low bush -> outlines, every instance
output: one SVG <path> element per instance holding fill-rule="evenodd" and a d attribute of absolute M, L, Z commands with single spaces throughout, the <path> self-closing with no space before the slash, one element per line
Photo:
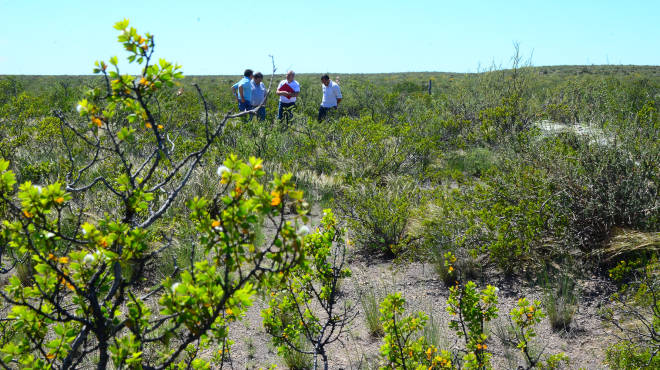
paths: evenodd
<path fill-rule="evenodd" d="M 409 222 L 412 210 L 420 200 L 420 192 L 411 179 L 403 177 L 389 177 L 382 182 L 370 181 L 366 180 L 355 184 L 345 186 L 337 202 L 337 206 L 347 220 L 357 246 L 367 253 L 378 252 L 387 257 L 392 257 L 406 251 L 406 246 L 409 242 L 408 230 Z"/>

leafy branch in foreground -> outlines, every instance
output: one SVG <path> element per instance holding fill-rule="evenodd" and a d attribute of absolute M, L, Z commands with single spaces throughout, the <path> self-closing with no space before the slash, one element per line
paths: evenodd
<path fill-rule="evenodd" d="M 273 335 L 273 343 L 278 346 L 278 352 L 285 354 L 288 350 L 314 356 L 314 369 L 319 368 L 319 356 L 325 369 L 329 369 L 327 346 L 337 341 L 341 341 L 341 336 L 345 333 L 347 325 L 356 315 L 348 305 L 339 306 L 340 281 L 352 273 L 345 265 L 345 257 L 347 241 L 343 241 L 343 230 L 338 227 L 332 211 L 325 209 L 320 230 L 305 237 L 304 250 L 309 257 L 305 264 L 301 264 L 292 269 L 284 278 L 284 283 L 280 292 L 274 293 L 268 308 L 262 311 L 264 326 L 269 334 Z M 309 345 L 297 343 L 301 337 L 312 346 L 310 351 L 306 349 Z"/>
<path fill-rule="evenodd" d="M 0 342 L 0 367 L 68 369 L 86 367 L 95 362 L 98 369 L 117 368 L 165 369 L 173 366 L 209 368 L 209 362 L 199 358 L 202 350 L 214 346 L 222 348 L 213 359 L 221 366 L 227 357 L 229 323 L 240 318 L 258 290 L 277 283 L 277 278 L 304 259 L 303 239 L 296 227 L 305 220 L 306 204 L 291 182 L 291 175 L 281 175 L 263 186 L 265 173 L 261 161 L 252 157 L 246 164 L 231 155 L 218 170 L 220 178 L 215 199 L 196 198 L 187 202 L 198 239 L 192 249 L 205 252 L 197 261 L 192 255 L 188 266 L 177 267 L 172 276 L 150 288 L 144 286 L 145 272 L 171 244 L 172 237 L 159 230 L 213 143 L 222 133 L 230 115 L 212 123 L 207 111 L 202 120 L 204 135 L 193 147 L 178 144 L 186 126 L 165 121 L 158 101 L 181 75 L 178 67 L 163 60 L 151 65 L 155 43 L 152 34 L 140 35 L 123 20 L 114 26 L 120 31 L 119 39 L 129 54 L 128 60 L 142 65 L 141 76 L 120 75 L 115 56 L 109 62 L 116 70 L 109 72 L 106 62 L 97 62 L 95 72 L 104 75 L 105 89 L 92 89 L 77 107 L 81 121 L 57 111 L 61 124 L 61 136 L 69 168 L 63 182 L 40 187 L 27 181 L 19 186 L 8 162 L 0 159 L 0 200 L 8 215 L 0 224 L 0 242 L 7 247 L 3 252 L 30 260 L 29 279 L 12 278 L 0 295 L 9 312 L 2 327 L 16 334 Z M 273 224 L 274 233 L 265 243 L 256 244 L 257 229 L 264 220 Z M 284 209 L 297 209 L 293 218 L 284 219 Z M 204 95 L 197 89 L 206 111 Z"/>
<path fill-rule="evenodd" d="M 427 343 L 424 337 L 416 337 L 417 332 L 422 331 L 428 318 L 422 311 L 410 316 L 404 317 L 405 305 L 405 300 L 400 293 L 388 295 L 381 304 L 381 319 L 385 333 L 384 342 L 380 349 L 381 355 L 385 361 L 385 365 L 380 369 L 453 369 L 451 354 L 445 350 L 439 350 L 434 346 Z"/>
<path fill-rule="evenodd" d="M 636 260 L 622 261 L 610 271 L 610 276 L 616 281 L 622 283 L 620 290 L 611 297 L 611 304 L 604 312 L 604 319 L 617 329 L 614 334 L 620 341 L 608 348 L 605 363 L 614 368 L 655 368 L 660 364 L 660 264 L 656 252 L 646 261 L 640 258 Z"/>

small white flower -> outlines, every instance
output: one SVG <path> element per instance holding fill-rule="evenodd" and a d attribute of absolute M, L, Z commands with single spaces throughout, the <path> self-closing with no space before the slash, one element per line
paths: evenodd
<path fill-rule="evenodd" d="M 499 292 L 499 288 L 497 287 L 495 287 L 494 290 L 495 293 L 498 293 Z"/>
<path fill-rule="evenodd" d="M 33 187 L 34 187 L 39 191 L 37 192 L 41 194 L 43 189 L 40 185 L 39 185 L 33 185 Z"/>
<path fill-rule="evenodd" d="M 180 284 L 181 283 L 177 282 L 173 284 L 172 283 L 171 290 L 174 293 L 176 293 L 176 290 Z"/>
<path fill-rule="evenodd" d="M 81 230 L 82 235 L 86 235 L 87 233 L 87 232 L 83 227 Z"/>
<path fill-rule="evenodd" d="M 222 177 L 224 172 L 230 172 L 229 168 L 223 165 L 222 165 L 217 168 L 217 175 L 220 177 Z"/>
<path fill-rule="evenodd" d="M 93 254 L 89 253 L 90 254 L 85 255 L 83 259 L 83 263 L 88 266 L 92 265 L 95 262 L 96 258 Z"/>
<path fill-rule="evenodd" d="M 55 236 L 55 234 L 51 232 L 46 232 L 48 233 L 45 233 L 44 237 L 47 239 L 49 239 Z"/>
<path fill-rule="evenodd" d="M 310 230 L 308 226 L 304 225 L 302 225 L 298 230 L 298 234 L 301 235 L 306 235 L 310 233 Z"/>
<path fill-rule="evenodd" d="M 80 104 L 78 104 L 76 108 L 77 112 L 80 113 L 83 111 L 84 107 Z"/>

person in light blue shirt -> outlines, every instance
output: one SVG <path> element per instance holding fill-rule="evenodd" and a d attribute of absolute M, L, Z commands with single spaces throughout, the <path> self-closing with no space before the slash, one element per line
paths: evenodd
<path fill-rule="evenodd" d="M 259 108 L 256 113 L 257 117 L 259 121 L 264 121 L 266 113 L 265 106 L 258 107 L 264 103 L 265 103 L 265 98 L 266 90 L 264 85 L 262 81 L 263 79 L 263 74 L 260 72 L 258 72 L 253 75 L 253 79 L 251 83 L 251 109 Z"/>
<path fill-rule="evenodd" d="M 244 76 L 242 79 L 232 86 L 232 92 L 237 98 L 239 111 L 245 111 L 250 109 L 251 104 L 250 100 L 251 96 L 251 80 L 254 72 L 250 69 L 246 69 L 244 72 Z"/>

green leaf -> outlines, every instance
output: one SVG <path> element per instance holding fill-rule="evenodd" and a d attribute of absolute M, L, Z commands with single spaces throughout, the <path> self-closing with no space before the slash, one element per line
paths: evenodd
<path fill-rule="evenodd" d="M 123 31 L 129 24 L 129 20 L 128 19 L 124 19 L 124 20 L 118 22 L 117 21 L 113 27 L 117 30 Z"/>

